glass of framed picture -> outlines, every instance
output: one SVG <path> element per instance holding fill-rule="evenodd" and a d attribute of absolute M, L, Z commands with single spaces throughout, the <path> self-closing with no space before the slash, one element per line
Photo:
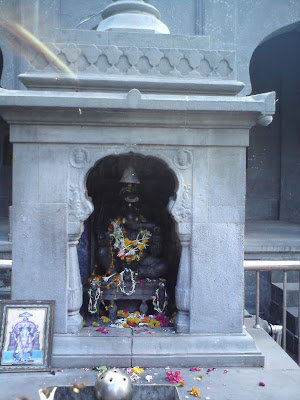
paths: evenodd
<path fill-rule="evenodd" d="M 1 323 L 0 330 L 0 371 L 7 372 L 36 371 L 48 371 L 51 367 L 53 336 L 54 308 L 55 301 L 5 301 L 0 301 L 0 319 Z"/>

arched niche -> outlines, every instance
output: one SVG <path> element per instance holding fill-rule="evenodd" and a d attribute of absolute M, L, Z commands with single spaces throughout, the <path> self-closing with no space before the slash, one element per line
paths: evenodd
<path fill-rule="evenodd" d="M 300 44 L 299 24 L 293 24 L 292 26 L 283 28 L 270 35 L 268 39 L 262 41 L 253 54 L 250 65 L 250 74 L 252 86 L 252 94 L 270 91 L 276 91 L 277 102 L 276 113 L 273 121 L 268 127 L 258 126 L 253 127 L 250 132 L 250 143 L 247 160 L 247 186 L 246 219 L 251 220 L 277 220 L 300 221 L 300 187 L 299 178 L 300 168 L 298 160 L 300 147 L 299 134 L 299 115 L 300 99 L 298 90 L 300 83 L 299 73 L 300 63 L 300 56 L 298 51 Z"/>
<path fill-rule="evenodd" d="M 94 206 L 94 211 L 85 222 L 85 228 L 79 244 L 78 255 L 82 282 L 85 289 L 87 285 L 87 281 L 95 267 L 97 263 L 96 248 L 96 232 L 99 224 L 104 223 L 101 214 L 109 214 L 113 217 L 118 216 L 119 194 L 122 187 L 120 180 L 126 168 L 131 165 L 135 170 L 140 182 L 139 188 L 143 209 L 143 213 L 148 221 L 152 222 L 161 228 L 163 243 L 163 250 L 162 257 L 168 266 L 167 285 L 170 306 L 175 307 L 175 289 L 181 250 L 181 246 L 176 231 L 176 223 L 170 212 L 170 207 L 174 204 L 179 184 L 176 176 L 167 163 L 156 157 L 131 153 L 116 155 L 109 155 L 99 160 L 95 164 L 88 172 L 86 176 L 86 184 L 87 194 Z"/>
<path fill-rule="evenodd" d="M 89 175 L 105 159 L 111 157 L 130 157 L 141 165 L 143 175 L 147 176 L 145 166 L 151 161 L 156 165 L 150 178 L 164 182 L 163 188 L 164 198 L 163 205 L 167 207 L 167 211 L 163 216 L 172 223 L 171 229 L 177 234 L 180 245 L 176 243 L 175 247 L 179 254 L 171 267 L 175 272 L 178 268 L 178 273 L 173 273 L 170 282 L 171 289 L 170 294 L 171 299 L 175 297 L 175 301 L 178 312 L 175 326 L 178 332 L 189 332 L 190 291 L 190 254 L 192 223 L 192 186 L 193 156 L 191 151 L 187 149 L 162 148 L 145 148 L 134 145 L 126 145 L 110 147 L 87 146 L 83 147 L 74 145 L 70 150 L 69 159 L 68 219 L 68 332 L 75 333 L 80 331 L 83 319 L 79 312 L 82 307 L 83 294 L 82 290 L 89 275 L 89 270 L 91 263 L 91 255 L 88 262 L 88 252 L 92 228 L 91 223 L 94 206 L 91 196 L 97 197 L 97 194 L 89 193 L 87 187 L 90 188 Z M 168 185 L 161 178 L 165 173 L 167 177 Z M 85 246 L 82 250 L 81 244 L 84 237 L 86 237 Z M 172 243 L 177 242 L 175 233 L 172 240 L 168 239 Z M 82 259 L 85 260 L 86 265 L 82 266 Z M 83 272 L 80 273 L 79 261 Z M 167 204 L 167 192 L 170 196 Z M 77 250 L 80 239 L 79 254 Z M 169 187 L 166 192 L 164 186 Z M 170 187 L 169 181 L 173 182 Z"/>

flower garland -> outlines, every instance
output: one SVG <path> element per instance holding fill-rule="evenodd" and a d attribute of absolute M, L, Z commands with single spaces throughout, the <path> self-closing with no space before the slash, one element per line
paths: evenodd
<path fill-rule="evenodd" d="M 136 282 L 134 278 L 134 273 L 130 268 L 126 268 L 120 273 L 121 279 L 121 280 L 118 286 L 123 293 L 128 296 L 132 295 L 134 293 L 136 285 Z M 129 292 L 126 292 L 125 287 L 124 280 L 123 276 L 125 272 L 130 272 L 131 288 Z"/>
<path fill-rule="evenodd" d="M 110 221 L 108 231 L 111 232 L 109 235 L 111 239 L 110 247 L 112 256 L 111 268 L 114 268 L 114 258 L 113 260 L 114 251 L 113 250 L 117 251 L 117 255 L 121 260 L 125 260 L 127 263 L 131 263 L 133 261 L 139 261 L 143 254 L 143 250 L 148 246 L 148 242 L 152 235 L 150 231 L 146 229 L 141 229 L 138 233 L 135 240 L 131 240 L 123 235 L 127 232 L 123 229 L 123 223 L 120 217 Z"/>
<path fill-rule="evenodd" d="M 97 307 L 98 301 L 102 294 L 100 287 L 100 286 L 97 281 L 97 286 L 96 293 L 94 299 L 94 303 L 93 305 L 92 294 L 92 287 L 89 288 L 88 292 L 89 298 L 88 309 L 89 313 L 94 314 L 97 312 Z"/>
<path fill-rule="evenodd" d="M 154 310 L 160 313 L 163 313 L 168 303 L 166 288 L 164 284 L 164 291 L 165 289 L 164 298 L 164 302 L 161 310 L 159 303 L 159 292 L 160 288 L 157 288 L 155 292 L 155 295 L 152 297 L 153 299 L 152 303 L 154 307 Z"/>

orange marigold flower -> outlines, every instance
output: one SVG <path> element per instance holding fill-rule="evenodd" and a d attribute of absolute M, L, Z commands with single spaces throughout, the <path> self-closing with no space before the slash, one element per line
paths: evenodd
<path fill-rule="evenodd" d="M 147 242 L 148 244 L 148 239 L 145 239 L 141 241 L 146 244 Z"/>
<path fill-rule="evenodd" d="M 131 240 L 127 238 L 125 238 L 124 241 L 125 245 L 128 246 L 131 244 Z"/>
<path fill-rule="evenodd" d="M 149 323 L 149 327 L 152 328 L 156 328 L 154 327 L 160 328 L 161 326 L 159 321 L 155 319 L 152 319 Z"/>
<path fill-rule="evenodd" d="M 192 387 L 192 391 L 191 389 L 190 394 L 195 396 L 196 397 L 200 397 L 200 391 L 199 391 L 194 387 Z"/>
<path fill-rule="evenodd" d="M 132 240 L 132 245 L 135 247 L 137 245 L 137 241 L 135 239 L 133 242 Z"/>
<path fill-rule="evenodd" d="M 144 245 L 143 244 L 139 244 L 138 246 L 137 244 L 137 248 L 141 251 L 144 249 Z"/>
<path fill-rule="evenodd" d="M 142 319 L 141 322 L 144 323 L 149 323 L 150 320 L 149 317 L 146 317 Z"/>

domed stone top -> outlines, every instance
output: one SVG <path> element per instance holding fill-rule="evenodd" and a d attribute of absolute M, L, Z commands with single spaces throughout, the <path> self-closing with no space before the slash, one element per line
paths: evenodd
<path fill-rule="evenodd" d="M 163 34 L 171 34 L 168 28 L 160 19 L 160 14 L 157 9 L 148 3 L 148 0 L 113 0 L 113 4 L 111 4 L 104 9 L 101 14 L 103 19 L 96 30 L 101 31 L 116 30 L 137 31 L 146 31 Z"/>

